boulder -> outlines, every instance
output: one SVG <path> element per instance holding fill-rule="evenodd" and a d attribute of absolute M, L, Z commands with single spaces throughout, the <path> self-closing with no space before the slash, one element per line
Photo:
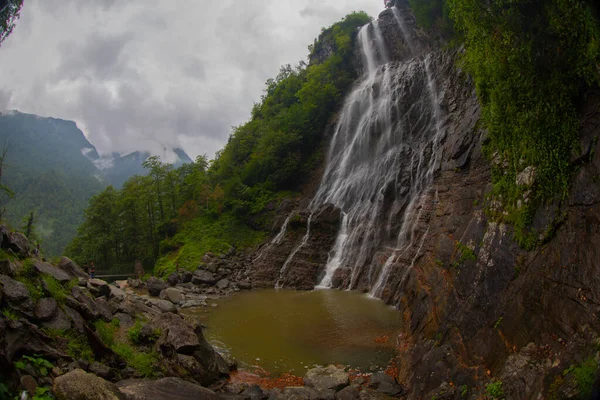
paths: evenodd
<path fill-rule="evenodd" d="M 27 300 L 31 300 L 29 292 L 25 285 L 5 275 L 0 275 L 0 282 L 3 288 L 4 296 L 10 303 L 19 303 Z"/>
<path fill-rule="evenodd" d="M 70 275 L 75 277 L 87 279 L 89 275 L 79 267 L 75 262 L 70 259 L 66 257 L 62 257 L 60 261 L 57 266 L 60 269 L 64 271 Z"/>
<path fill-rule="evenodd" d="M 107 366 L 103 364 L 94 361 L 90 364 L 88 368 L 88 372 L 90 372 L 96 375 L 101 378 L 105 379 L 110 380 L 114 379 L 115 375 L 114 371 L 113 371 Z"/>
<path fill-rule="evenodd" d="M 168 276 L 167 281 L 170 286 L 174 286 L 178 284 L 180 280 L 179 274 L 176 271 Z"/>
<path fill-rule="evenodd" d="M 192 281 L 193 275 L 191 272 L 184 272 L 182 275 L 181 282 L 185 284 L 185 283 L 189 283 Z"/>
<path fill-rule="evenodd" d="M 152 299 L 153 300 L 150 300 L 151 304 L 157 307 L 161 312 L 166 313 L 172 313 L 176 314 L 178 312 L 176 306 L 171 302 L 167 300 L 156 300 Z"/>
<path fill-rule="evenodd" d="M 120 326 L 127 329 L 128 328 L 134 325 L 134 321 L 132 317 L 128 314 L 122 313 L 118 313 L 114 316 L 120 321 Z"/>
<path fill-rule="evenodd" d="M 54 298 L 43 298 L 38 301 L 35 310 L 35 316 L 38 321 L 48 321 L 57 315 L 58 305 Z"/>
<path fill-rule="evenodd" d="M 108 285 L 110 290 L 109 297 L 112 300 L 114 300 L 118 302 L 122 301 L 125 299 L 126 295 L 125 291 L 111 284 L 112 285 Z"/>
<path fill-rule="evenodd" d="M 152 321 L 152 325 L 161 330 L 161 337 L 159 341 L 159 346 L 163 347 L 163 350 L 170 348 L 176 353 L 191 355 L 201 347 L 202 345 L 198 336 L 194 329 L 180 317 L 171 313 L 167 313 L 156 317 Z"/>
<path fill-rule="evenodd" d="M 17 273 L 20 267 L 20 264 L 14 261 L 13 261 L 6 259 L 0 261 L 0 274 L 5 275 L 12 277 L 14 277 Z"/>
<path fill-rule="evenodd" d="M 38 260 L 34 260 L 34 267 L 37 272 L 41 274 L 46 274 L 51 276 L 55 279 L 61 283 L 65 283 L 70 281 L 73 277 L 63 270 L 53 266 L 51 264 Z"/>
<path fill-rule="evenodd" d="M 222 279 L 218 281 L 215 286 L 217 287 L 215 288 L 222 290 L 228 287 L 230 283 L 231 282 L 227 279 Z"/>
<path fill-rule="evenodd" d="M 307 372 L 304 379 L 305 385 L 316 389 L 337 391 L 349 385 L 349 375 L 344 370 L 333 365 L 328 365 L 330 366 L 319 368 L 315 368 L 308 371 Z"/>
<path fill-rule="evenodd" d="M 0 348 L 0 358 L 10 364 L 17 360 L 17 358 L 24 354 L 37 354 L 51 361 L 63 358 L 68 358 L 67 355 L 50 346 L 52 339 L 45 334 L 35 325 L 24 319 L 17 321 L 6 321 L 4 332 L 0 332 L 3 344 Z"/>
<path fill-rule="evenodd" d="M 369 387 L 374 389 L 388 396 L 399 396 L 403 394 L 403 387 L 399 384 L 391 377 L 383 372 L 379 372 L 372 375 L 369 383 Z"/>
<path fill-rule="evenodd" d="M 216 283 L 218 279 L 216 278 L 215 274 L 209 271 L 205 270 L 196 270 L 193 275 L 192 279 L 192 283 L 199 285 L 203 284 L 212 285 Z"/>
<path fill-rule="evenodd" d="M 167 288 L 167 283 L 162 280 L 155 277 L 152 277 L 146 282 L 146 286 L 150 295 L 153 296 L 157 297 L 159 296 L 161 291 Z"/>
<path fill-rule="evenodd" d="M 182 303 L 185 299 L 181 292 L 178 289 L 174 288 L 167 288 L 165 291 L 168 300 L 176 304 Z"/>
<path fill-rule="evenodd" d="M 5 275 L 0 275 L 0 286 L 2 286 L 3 297 L 9 304 L 12 308 L 30 317 L 34 317 L 35 306 L 30 296 L 29 291 L 25 285 Z"/>
<path fill-rule="evenodd" d="M 22 258 L 25 258 L 29 256 L 29 242 L 26 236 L 19 232 L 12 232 L 5 236 L 3 234 L 4 238 L 2 239 L 7 239 L 7 241 L 2 240 L 2 248 L 9 249 L 11 250 Z"/>
<path fill-rule="evenodd" d="M 347 387 L 341 390 L 335 394 L 335 399 L 338 400 L 358 400 L 359 398 L 360 393 L 359 393 L 358 389 L 353 386 L 347 386 Z"/>
<path fill-rule="evenodd" d="M 143 287 L 144 286 L 143 282 L 139 279 L 135 279 L 129 278 L 128 277 L 127 282 L 128 287 L 135 289 L 138 289 Z"/>
<path fill-rule="evenodd" d="M 111 290 L 107 282 L 103 280 L 99 279 L 89 279 L 87 282 L 87 287 L 90 291 L 93 294 L 97 297 L 106 296 L 110 296 Z"/>
<path fill-rule="evenodd" d="M 156 399 L 171 400 L 190 400 L 194 399 L 203 400 L 218 400 L 220 397 L 212 391 L 203 387 L 183 380 L 179 378 L 170 377 L 157 380 L 129 380 L 118 382 L 118 387 L 128 400 L 152 400 Z"/>
<path fill-rule="evenodd" d="M 93 299 L 82 288 L 78 286 L 74 286 L 71 291 L 72 295 L 67 297 L 65 301 L 66 305 L 76 310 L 87 320 L 93 320 L 99 317 L 98 311 Z"/>
<path fill-rule="evenodd" d="M 84 324 L 85 324 L 84 320 L 80 314 L 76 311 L 68 306 L 64 306 L 64 310 L 65 312 L 71 320 L 72 324 L 72 327 L 79 332 L 82 333 L 84 332 Z"/>
<path fill-rule="evenodd" d="M 43 322 L 42 325 L 45 328 L 49 328 L 55 330 L 67 330 L 71 328 L 71 319 L 67 316 L 63 310 L 57 309 L 56 315 L 49 321 Z"/>
<path fill-rule="evenodd" d="M 239 281 L 237 284 L 240 290 L 250 290 L 252 289 L 252 285 L 250 281 L 246 279 L 246 280 Z"/>
<path fill-rule="evenodd" d="M 250 400 L 263 400 L 269 398 L 268 394 L 264 392 L 260 386 L 256 385 L 252 385 L 252 386 L 248 388 L 241 393 L 244 397 Z"/>
<path fill-rule="evenodd" d="M 144 315 L 149 318 L 153 316 L 161 314 L 160 310 L 147 306 L 139 297 L 135 296 L 127 296 L 124 301 L 118 304 L 118 310 L 131 316 L 134 317 L 138 316 L 140 314 Z"/>
<path fill-rule="evenodd" d="M 533 185 L 535 181 L 536 175 L 536 168 L 532 166 L 528 166 L 528 167 L 518 174 L 516 178 L 516 185 L 519 186 L 524 186 L 528 187 Z"/>
<path fill-rule="evenodd" d="M 22 387 L 27 391 L 29 395 L 33 397 L 35 396 L 38 385 L 34 377 L 30 375 L 25 375 L 21 377 L 20 382 Z"/>
<path fill-rule="evenodd" d="M 122 400 L 126 399 L 125 395 L 118 390 L 117 386 L 93 374 L 84 371 L 80 369 L 76 369 L 66 374 L 58 377 L 54 381 L 52 390 L 58 400 Z"/>
<path fill-rule="evenodd" d="M 193 327 L 179 316 L 171 313 L 167 313 L 155 316 L 151 322 L 155 329 L 160 329 L 161 335 L 155 346 L 167 359 L 173 359 L 178 365 L 182 361 L 177 359 L 177 355 L 181 355 L 192 356 L 201 366 L 192 376 L 194 379 L 202 384 L 210 384 L 215 382 L 219 377 L 228 373 L 228 369 L 227 365 L 220 355 L 215 352 L 213 348 L 205 339 L 202 333 L 202 328 L 198 325 Z"/>
<path fill-rule="evenodd" d="M 99 317 L 103 319 L 106 323 L 112 320 L 113 316 L 113 314 L 108 303 L 107 302 L 104 298 L 97 298 L 94 302 L 95 308 L 98 313 Z"/>

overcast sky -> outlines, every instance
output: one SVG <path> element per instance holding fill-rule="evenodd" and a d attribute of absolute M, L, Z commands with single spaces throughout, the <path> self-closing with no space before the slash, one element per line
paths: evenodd
<path fill-rule="evenodd" d="M 266 80 L 276 75 L 281 64 L 296 64 L 307 57 L 307 47 L 319 33 L 321 28 L 329 26 L 353 10 L 364 10 L 374 17 L 384 8 L 381 0 L 126 0 L 26 0 L 21 17 L 13 33 L 0 48 L 0 110 L 12 110 L 74 120 L 101 154 L 115 151 L 125 153 L 137 150 L 159 152 L 164 147 L 182 147 L 192 158 L 199 154 L 211 156 L 225 144 L 232 127 L 248 120 L 253 102 L 259 101 Z"/>

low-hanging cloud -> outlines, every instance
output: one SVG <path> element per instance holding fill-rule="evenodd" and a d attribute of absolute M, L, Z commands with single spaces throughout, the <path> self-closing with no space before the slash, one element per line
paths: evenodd
<path fill-rule="evenodd" d="M 248 119 L 253 102 L 260 100 L 265 80 L 276 75 L 280 66 L 289 63 L 294 64 L 306 58 L 308 46 L 324 26 L 328 26 L 353 10 L 363 9 L 373 15 L 382 10 L 382 4 L 375 0 L 250 0 L 242 2 L 230 0 L 132 0 L 125 2 L 110 0 L 29 0 L 25 4 L 18 26 L 0 49 L 2 71 L 0 75 L 0 109 L 16 109 L 41 115 L 75 120 L 100 153 L 143 151 L 160 153 L 164 147 L 182 147 L 193 157 L 199 154 L 212 155 L 223 146 L 232 128 Z"/>

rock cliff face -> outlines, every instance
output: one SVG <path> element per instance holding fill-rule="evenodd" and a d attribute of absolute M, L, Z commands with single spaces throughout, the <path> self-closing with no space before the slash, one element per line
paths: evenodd
<path fill-rule="evenodd" d="M 403 195 L 401 183 L 380 189 L 383 204 L 373 216 L 379 231 L 370 237 L 370 248 L 363 252 L 361 264 L 341 263 L 335 270 L 329 286 L 372 292 L 404 314 L 405 333 L 400 339 L 399 380 L 410 389 L 408 398 L 460 398 L 465 388 L 469 394 L 482 393 L 491 381 L 501 381 L 506 398 L 567 398 L 574 387 L 574 377 L 562 371 L 595 355 L 595 342 L 600 331 L 600 151 L 596 138 L 600 129 L 600 93 L 590 92 L 584 100 L 581 112 L 581 156 L 573 162 L 579 166 L 568 200 L 543 207 L 538 211 L 533 224 L 543 227 L 553 220 L 560 221 L 542 246 L 530 252 L 520 249 L 512 239 L 512 227 L 488 220 L 484 209 L 491 186 L 491 166 L 481 150 L 487 134 L 478 124 L 480 110 L 472 82 L 456 65 L 460 50 L 431 50 L 425 35 L 419 32 L 405 3 L 401 3 L 398 10 L 386 10 L 380 15 L 378 24 L 390 62 L 386 68 L 410 68 L 423 59 L 436 88 L 435 102 L 439 110 L 438 119 L 439 139 L 431 148 L 432 177 L 428 187 L 421 192 L 410 226 L 410 244 L 398 251 L 395 234 L 409 217 L 408 204 L 397 206 Z M 276 282 L 285 287 L 309 289 L 320 282 L 335 255 L 343 223 L 344 207 L 325 205 L 315 208 L 313 199 L 311 206 L 294 210 L 285 228 L 258 252 L 252 268 L 255 286 L 273 286 Z M 416 172 L 411 164 L 401 168 L 396 182 Z M 411 148 L 417 148 L 424 134 L 403 138 Z M 396 99 L 399 108 L 419 100 L 404 96 Z M 408 85 L 423 85 L 424 81 L 413 77 Z M 408 118 L 406 113 L 397 113 L 396 119 Z M 345 259 L 360 258 L 358 253 Z"/>

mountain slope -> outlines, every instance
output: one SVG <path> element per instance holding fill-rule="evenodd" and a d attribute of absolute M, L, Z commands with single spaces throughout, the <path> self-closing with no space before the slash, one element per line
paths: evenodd
<path fill-rule="evenodd" d="M 147 170 L 143 167 L 142 163 L 152 155 L 148 152 L 143 152 L 137 151 L 124 155 L 117 153 L 113 153 L 108 157 L 98 159 L 95 163 L 101 170 L 104 177 L 113 187 L 120 189 L 129 178 L 135 175 L 147 175 Z M 176 158 L 172 163 L 175 168 L 187 163 L 193 162 L 188 155 L 181 149 L 177 148 L 172 150 Z M 162 156 L 167 159 L 166 155 Z M 90 156 L 93 154 L 90 151 Z"/>
<path fill-rule="evenodd" d="M 2 193 L 0 200 L 0 207 L 6 207 L 5 216 L 8 222 L 15 227 L 22 227 L 24 218 L 34 211 L 36 232 L 46 255 L 60 255 L 75 235 L 78 227 L 83 221 L 85 209 L 90 198 L 110 184 L 120 189 L 126 180 L 135 175 L 144 175 L 148 172 L 141 165 L 152 154 L 143 152 L 136 152 L 123 156 L 115 152 L 109 157 L 101 157 L 93 145 L 86 138 L 75 122 L 12 111 L 0 113 L 0 150 L 8 148 L 1 182 L 14 192 L 14 198 Z M 182 149 L 174 149 L 175 166 L 192 161 Z"/>
<path fill-rule="evenodd" d="M 52 255 L 59 254 L 74 235 L 77 227 L 83 221 L 83 212 L 90 197 L 102 189 L 106 184 L 95 165 L 81 151 L 87 149 L 88 154 L 97 154 L 95 149 L 73 122 L 52 118 L 43 118 L 33 115 L 14 112 L 0 114 L 0 144 L 8 149 L 6 157 L 2 183 L 8 186 L 14 193 L 13 199 L 3 194 L 1 206 L 6 207 L 6 219 L 15 227 L 21 226 L 24 217 L 34 211 L 36 231 L 46 253 Z"/>

